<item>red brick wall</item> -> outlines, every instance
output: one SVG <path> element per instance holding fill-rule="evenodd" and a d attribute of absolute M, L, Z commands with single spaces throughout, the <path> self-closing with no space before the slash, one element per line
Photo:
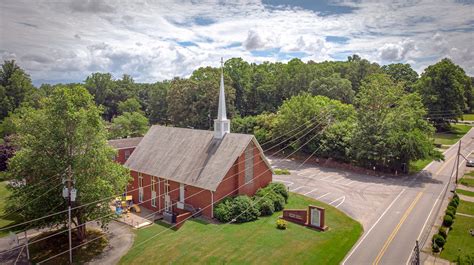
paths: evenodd
<path fill-rule="evenodd" d="M 185 185 L 185 203 L 190 204 L 195 208 L 199 208 L 203 209 L 203 216 L 212 217 L 213 206 L 210 206 L 213 200 L 215 204 L 224 198 L 228 196 L 245 194 L 252 197 L 258 189 L 267 185 L 272 181 L 272 173 L 270 169 L 260 156 L 259 148 L 254 147 L 254 167 L 253 181 L 248 184 L 244 185 L 245 177 L 245 154 L 243 153 L 235 162 L 222 181 L 219 185 L 213 196 L 210 191 L 201 188 Z M 157 200 L 156 207 L 151 207 L 151 176 L 146 174 L 142 174 L 143 178 L 144 194 L 144 202 L 139 206 L 155 211 L 161 212 L 164 208 L 164 179 L 159 179 L 159 193 L 157 189 Z M 134 203 L 138 203 L 138 174 L 137 172 L 131 171 L 133 180 L 129 186 L 128 190 L 137 190 L 132 192 Z M 179 182 L 169 181 L 170 187 L 170 196 L 173 203 L 179 201 Z M 176 210 L 176 205 L 173 204 L 173 210 Z"/>
<path fill-rule="evenodd" d="M 115 158 L 115 161 L 121 164 L 124 164 L 126 162 L 125 155 L 126 151 L 129 151 L 130 153 L 130 154 L 134 151 L 135 147 L 131 147 L 131 148 L 118 149 L 117 152 L 117 154 Z"/>
<path fill-rule="evenodd" d="M 155 212 L 162 212 L 164 209 L 164 198 L 165 180 L 158 177 L 159 185 L 159 191 L 157 188 L 157 198 L 156 207 L 151 206 L 151 176 L 146 174 L 142 174 L 143 178 L 144 196 L 143 203 L 139 203 L 138 198 L 138 173 L 132 170 L 131 173 L 133 180 L 129 186 L 129 195 L 132 195 L 134 203 Z M 212 207 L 208 205 L 211 205 L 211 191 L 187 185 L 185 185 L 185 203 L 191 204 L 194 207 L 203 209 L 203 214 L 208 217 L 212 217 Z M 169 181 L 170 186 L 169 193 L 172 202 L 173 211 L 179 212 L 176 207 L 176 202 L 179 201 L 179 183 L 174 181 Z"/>
<path fill-rule="evenodd" d="M 247 184 L 245 184 L 245 152 L 236 160 L 224 179 L 219 185 L 216 191 L 215 196 L 215 202 L 219 201 L 225 197 L 230 193 L 233 195 L 241 195 L 245 194 L 249 196 L 253 196 L 258 189 L 267 185 L 272 181 L 272 173 L 270 169 L 260 156 L 260 152 L 258 148 L 251 142 L 250 144 L 254 145 L 254 155 L 253 180 Z M 238 189 L 237 193 L 230 191 Z M 235 180 L 231 180 L 232 177 Z"/>

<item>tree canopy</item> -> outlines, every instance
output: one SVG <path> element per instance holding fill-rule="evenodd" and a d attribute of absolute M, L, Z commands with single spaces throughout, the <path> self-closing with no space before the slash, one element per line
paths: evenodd
<path fill-rule="evenodd" d="M 85 238 L 85 222 L 98 218 L 104 226 L 111 218 L 108 203 L 84 205 L 112 196 L 123 191 L 130 178 L 128 170 L 110 159 L 115 155 L 115 151 L 107 144 L 104 123 L 101 118 L 101 109 L 94 104 L 92 96 L 81 86 L 74 87 L 57 87 L 50 96 L 43 99 L 39 108 L 30 110 L 20 119 L 16 120 L 17 132 L 16 144 L 19 148 L 14 157 L 10 159 L 8 174 L 10 179 L 17 181 L 21 184 L 9 186 L 12 192 L 7 202 L 7 211 L 15 211 L 26 221 L 41 217 L 48 213 L 58 212 L 67 208 L 66 200 L 61 196 L 63 187 L 62 179 L 66 177 L 69 168 L 75 187 L 78 191 L 75 206 L 82 206 L 72 211 L 73 221 L 76 225 L 83 225 L 78 230 L 78 238 Z M 63 213 L 39 220 L 34 223 L 33 227 L 42 227 L 54 225 L 64 225 L 67 221 L 67 214 Z"/>

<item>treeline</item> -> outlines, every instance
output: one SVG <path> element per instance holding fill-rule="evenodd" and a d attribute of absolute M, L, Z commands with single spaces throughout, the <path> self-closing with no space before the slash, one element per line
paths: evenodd
<path fill-rule="evenodd" d="M 473 107 L 472 79 L 465 74 L 464 70 L 447 59 L 428 67 L 420 77 L 408 64 L 393 64 L 382 66 L 354 55 L 346 61 L 304 62 L 296 58 L 286 63 L 269 63 L 256 64 L 246 62 L 240 58 L 228 59 L 224 65 L 224 74 L 228 115 L 232 120 L 233 131 L 253 133 L 263 141 L 272 139 L 286 130 L 316 119 L 323 113 L 318 106 L 324 104 L 331 106 L 332 119 L 329 127 L 323 127 L 314 131 L 324 136 L 317 136 L 304 150 L 318 155 L 372 167 L 395 169 L 405 169 L 408 161 L 429 156 L 437 156 L 433 150 L 433 144 L 426 141 L 433 131 L 432 124 L 437 130 L 446 129 L 453 120 L 461 119 L 463 112 L 471 112 Z M 219 68 L 203 67 L 195 70 L 189 78 L 177 78 L 149 84 L 137 83 L 127 74 L 116 80 L 110 73 L 93 73 L 80 84 L 62 84 L 54 85 L 44 84 L 37 88 L 32 85 L 29 76 L 13 61 L 5 61 L 0 72 L 0 133 L 5 136 L 15 132 L 14 120 L 30 108 L 38 108 L 43 98 L 48 97 L 57 86 L 84 86 L 94 97 L 95 103 L 102 107 L 103 117 L 109 131 L 109 138 L 132 137 L 144 134 L 150 124 L 210 129 L 217 114 L 218 89 L 220 72 Z M 293 113 L 300 113 L 299 109 L 293 109 L 288 106 L 305 106 L 312 109 L 295 118 Z M 355 147 L 364 145 L 364 141 L 370 142 L 372 150 L 364 150 Z M 411 139 L 411 146 L 400 146 L 406 139 Z M 333 111 L 343 109 L 344 115 L 336 115 Z M 406 131 L 407 135 L 398 135 L 397 130 Z M 285 122 L 285 112 L 292 117 Z M 315 150 L 317 145 L 323 151 Z M 403 111 L 411 113 L 408 117 Z"/>

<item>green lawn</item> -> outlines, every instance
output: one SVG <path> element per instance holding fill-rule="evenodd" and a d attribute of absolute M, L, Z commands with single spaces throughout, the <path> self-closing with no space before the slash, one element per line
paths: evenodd
<path fill-rule="evenodd" d="M 457 209 L 457 212 L 467 214 L 474 215 L 474 202 L 470 202 L 462 200 L 461 200 L 459 205 Z M 473 227 L 474 225 L 474 217 L 473 219 Z M 456 218 L 458 217 L 456 214 Z"/>
<path fill-rule="evenodd" d="M 434 137 L 435 141 L 436 144 L 449 145 L 450 145 L 454 144 L 472 128 L 472 126 L 458 124 L 455 124 L 451 125 L 452 129 L 450 132 L 437 133 L 436 132 Z"/>
<path fill-rule="evenodd" d="M 301 195 L 291 194 L 286 209 L 305 208 L 310 204 L 326 207 L 326 221 L 330 231 L 320 232 L 290 222 L 287 230 L 277 230 L 275 222 L 282 213 L 278 212 L 269 217 L 261 217 L 256 221 L 242 224 L 220 225 L 211 224 L 196 220 L 188 220 L 179 231 L 168 230 L 145 243 L 131 249 L 121 260 L 121 264 L 191 264 L 335 264 L 339 264 L 362 233 L 362 226 L 358 223 L 340 211 L 330 206 Z M 138 230 L 135 241 L 134 246 L 167 229 L 161 225 L 155 224 L 150 227 Z"/>
<path fill-rule="evenodd" d="M 467 254 L 472 254 L 474 250 L 474 238 L 470 235 L 469 230 L 474 228 L 474 218 L 457 215 L 452 228 L 453 229 L 449 231 L 447 241 L 441 254 L 441 258 L 446 259 L 452 262 L 456 261 L 459 255 L 463 256 Z"/>
<path fill-rule="evenodd" d="M 423 160 L 411 161 L 409 167 L 409 173 L 412 174 L 420 172 L 423 168 L 427 166 L 431 161 L 434 161 L 431 159 L 427 159 Z"/>
<path fill-rule="evenodd" d="M 15 216 L 9 215 L 11 216 L 4 216 L 4 208 L 6 203 L 6 199 L 8 196 L 10 192 L 8 191 L 6 187 L 7 183 L 5 182 L 0 182 L 0 228 L 5 226 L 10 225 L 15 222 L 14 219 Z M 8 231 L 0 231 L 0 237 L 4 236 L 8 234 Z"/>
<path fill-rule="evenodd" d="M 474 180 L 473 178 L 469 178 L 463 177 L 460 181 L 460 183 L 466 186 L 473 187 L 474 187 Z"/>
<path fill-rule="evenodd" d="M 463 120 L 468 121 L 474 121 L 474 114 L 464 114 L 463 116 Z"/>
<path fill-rule="evenodd" d="M 460 189 L 456 189 L 456 191 L 459 195 L 460 194 L 468 196 L 474 197 L 474 192 L 470 191 L 468 191 Z"/>

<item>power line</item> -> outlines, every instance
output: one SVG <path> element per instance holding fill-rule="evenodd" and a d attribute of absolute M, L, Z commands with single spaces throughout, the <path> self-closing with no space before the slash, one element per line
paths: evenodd
<path fill-rule="evenodd" d="M 107 217 L 114 214 L 115 213 L 112 213 L 105 215 L 93 220 L 87 222 L 81 225 L 75 227 L 81 227 L 79 226 L 85 225 L 90 222 L 98 221 L 99 220 Z M 317 128 L 319 124 L 321 124 L 321 122 L 318 124 L 313 127 L 313 128 L 302 135 L 297 139 L 293 142 L 295 142 L 299 140 L 310 132 Z M 149 199 L 136 204 L 140 205 L 153 199 L 154 198 Z M 205 190 L 202 190 L 188 197 L 189 198 L 190 198 L 204 191 Z M 287 145 L 287 146 L 279 150 L 277 153 L 285 149 L 291 145 Z M 64 232 L 66 231 L 60 231 L 60 232 L 53 234 L 56 235 Z M 42 240 L 38 240 L 36 241 L 29 244 L 32 244 Z M 1 253 L 5 253 L 6 252 L 14 250 L 12 249 L 9 250 Z M 241 172 L 239 172 L 231 176 L 234 176 L 240 173 Z M 246 159 L 240 163 L 238 164 L 243 163 L 247 160 Z M 264 163 L 264 161 L 263 160 L 258 163 Z M 162 210 L 164 209 L 162 208 L 157 211 L 158 212 Z M 227 180 L 232 178 L 228 178 L 228 179 L 223 180 L 223 182 Z M 304 146 L 304 145 L 297 149 L 298 150 Z M 178 189 L 173 189 L 175 190 L 169 191 L 172 192 Z M 176 203 L 171 204 L 175 206 Z M 322 131 L 318 132 L 322 134 Z M 323 119 L 320 120 L 324 120 L 324 117 Z M 295 136 L 290 136 L 293 137 Z"/>
<path fill-rule="evenodd" d="M 162 233 L 177 226 L 178 225 L 191 218 L 193 216 L 191 215 L 191 216 L 186 218 L 183 220 L 153 236 L 142 242 L 137 245 L 133 246 L 131 249 L 136 247 L 148 241 Z M 252 180 L 241 185 L 224 196 L 222 197 L 224 198 L 232 194 L 243 186 L 248 184 L 252 182 L 263 175 L 263 174 L 267 172 L 263 172 L 256 177 L 252 179 Z M 304 146 L 314 139 L 318 134 L 316 134 L 316 135 L 312 137 L 297 149 L 295 150 L 287 156 L 286 155 L 287 158 L 294 154 L 298 151 Z M 79 245 L 72 248 L 73 249 L 83 246 L 105 236 L 107 234 L 104 234 L 89 241 Z M 62 252 L 56 255 L 44 260 L 39 262 L 38 264 L 48 261 L 63 254 L 67 252 L 66 250 L 66 252 Z M 201 209 L 201 210 L 205 209 L 215 204 L 215 202 L 214 202 Z M 188 198 L 198 194 L 203 191 L 199 191 L 201 192 L 196 193 L 189 197 Z M 230 179 L 232 178 L 227 178 Z"/>

